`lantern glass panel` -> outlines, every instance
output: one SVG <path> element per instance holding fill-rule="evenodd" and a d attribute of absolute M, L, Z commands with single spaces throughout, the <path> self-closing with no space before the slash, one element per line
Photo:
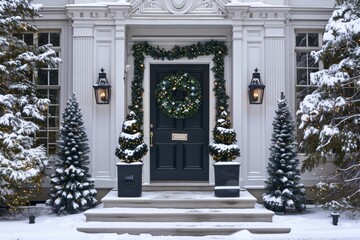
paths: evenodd
<path fill-rule="evenodd" d="M 95 88 L 95 93 L 96 103 L 99 104 L 107 104 L 109 103 L 110 95 L 110 88 L 106 87 L 99 86 Z"/>
<path fill-rule="evenodd" d="M 249 95 L 250 99 L 250 103 L 255 104 L 261 104 L 263 99 L 263 95 L 264 89 L 260 88 L 252 88 L 254 89 L 250 89 L 250 93 Z"/>

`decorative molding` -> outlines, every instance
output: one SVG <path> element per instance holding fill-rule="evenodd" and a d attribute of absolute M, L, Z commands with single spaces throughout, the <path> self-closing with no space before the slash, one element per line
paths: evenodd
<path fill-rule="evenodd" d="M 134 0 L 129 2 L 131 2 L 133 11 L 131 12 L 132 17 L 138 17 L 152 15 L 175 15 L 179 16 L 194 15 L 207 15 L 226 16 L 226 10 L 225 8 L 226 4 L 230 2 L 230 0 L 144 0 L 142 1 Z"/>

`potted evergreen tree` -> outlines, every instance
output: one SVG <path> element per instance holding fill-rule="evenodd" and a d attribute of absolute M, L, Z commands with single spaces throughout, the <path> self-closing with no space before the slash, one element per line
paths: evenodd
<path fill-rule="evenodd" d="M 143 134 L 141 130 L 141 126 L 134 111 L 130 111 L 127 117 L 122 126 L 122 131 L 119 136 L 118 145 L 114 154 L 119 158 L 120 162 L 117 163 L 118 183 L 118 197 L 140 197 L 142 193 L 142 165 L 143 167 L 142 159 L 148 150 L 147 146 L 144 142 L 143 138 Z"/>
<path fill-rule="evenodd" d="M 222 111 L 216 123 L 216 125 L 213 131 L 213 136 L 214 140 L 209 146 L 209 152 L 215 161 L 214 165 L 215 177 L 215 196 L 220 197 L 239 197 L 240 193 L 239 181 L 240 163 L 233 160 L 240 156 L 240 150 L 236 143 L 236 135 L 235 130 L 231 128 L 231 123 L 227 111 Z"/>

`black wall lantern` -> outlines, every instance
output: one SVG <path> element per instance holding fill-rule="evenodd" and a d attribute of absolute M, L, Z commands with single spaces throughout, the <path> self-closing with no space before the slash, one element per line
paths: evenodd
<path fill-rule="evenodd" d="M 248 87 L 248 91 L 249 99 L 250 104 L 262 104 L 265 86 L 262 82 L 260 77 L 260 73 L 258 73 L 258 69 L 256 68 L 254 71 L 251 81 Z"/>
<path fill-rule="evenodd" d="M 106 73 L 105 73 L 103 68 L 101 68 L 101 73 L 99 73 L 98 81 L 93 85 L 95 94 L 96 103 L 99 104 L 109 104 L 110 98 L 110 92 L 111 86 L 108 81 L 106 77 Z"/>

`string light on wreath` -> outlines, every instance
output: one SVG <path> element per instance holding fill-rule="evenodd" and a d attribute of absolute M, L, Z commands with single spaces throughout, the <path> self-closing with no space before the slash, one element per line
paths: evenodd
<path fill-rule="evenodd" d="M 201 85 L 194 77 L 187 73 L 184 74 L 178 73 L 174 75 L 169 75 L 157 85 L 155 92 L 156 99 L 159 105 L 159 108 L 167 115 L 172 118 L 179 119 L 183 119 L 188 118 L 194 115 L 198 110 L 201 104 Z M 185 93 L 185 97 L 181 100 L 177 100 L 175 96 L 177 91 L 181 91 Z"/>

